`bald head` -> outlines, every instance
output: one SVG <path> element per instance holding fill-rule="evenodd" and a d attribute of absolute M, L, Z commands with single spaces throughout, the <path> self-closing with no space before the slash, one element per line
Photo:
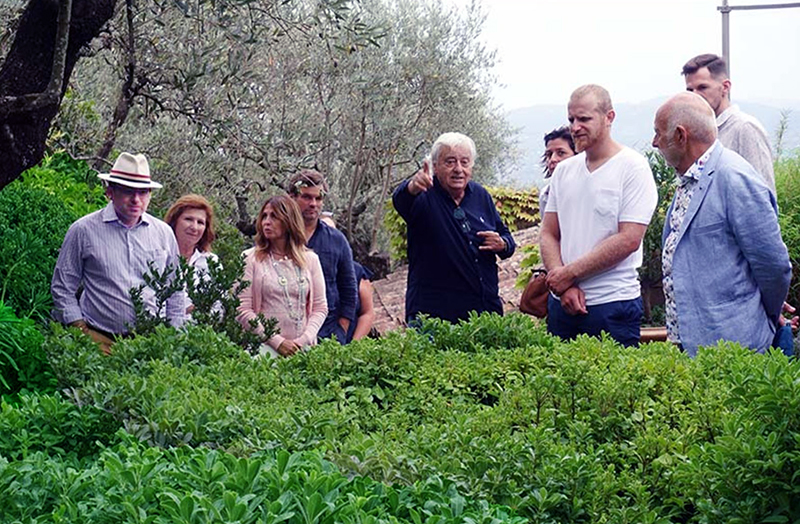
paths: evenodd
<path fill-rule="evenodd" d="M 656 115 L 656 119 L 663 118 L 666 123 L 666 131 L 668 136 L 672 136 L 679 125 L 687 131 L 689 140 L 709 147 L 717 138 L 717 129 L 715 115 L 713 110 L 705 99 L 696 93 L 688 92 L 683 92 L 674 96 L 661 106 Z"/>
<path fill-rule="evenodd" d="M 694 93 L 688 92 L 683 92 L 671 98 L 658 109 L 655 118 L 655 134 L 652 145 L 658 149 L 668 164 L 673 167 L 681 174 L 685 173 L 700 156 L 715 142 L 717 133 L 716 123 L 714 112 L 704 98 Z"/>

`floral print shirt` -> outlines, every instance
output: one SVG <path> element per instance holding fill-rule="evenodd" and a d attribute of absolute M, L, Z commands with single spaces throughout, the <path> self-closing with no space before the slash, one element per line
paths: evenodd
<path fill-rule="evenodd" d="M 705 165 L 714 147 L 712 144 L 693 164 L 687 171 L 678 177 L 678 187 L 675 194 L 673 208 L 669 220 L 670 232 L 666 239 L 662 252 L 663 289 L 665 300 L 665 310 L 667 334 L 668 340 L 680 344 L 678 319 L 675 298 L 674 282 L 672 272 L 672 263 L 682 225 Z"/>

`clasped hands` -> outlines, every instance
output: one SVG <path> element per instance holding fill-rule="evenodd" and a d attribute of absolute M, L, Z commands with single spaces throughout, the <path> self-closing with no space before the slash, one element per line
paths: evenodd
<path fill-rule="evenodd" d="M 567 265 L 552 269 L 548 272 L 545 282 L 552 293 L 560 297 L 561 304 L 566 313 L 570 315 L 587 314 L 585 295 L 583 291 L 575 284 L 576 278 Z"/>
<path fill-rule="evenodd" d="M 278 347 L 276 350 L 280 355 L 284 357 L 288 357 L 293 355 L 302 348 L 302 347 L 293 340 L 289 339 L 285 339 Z"/>
<path fill-rule="evenodd" d="M 779 317 L 779 325 L 781 326 L 789 324 L 793 332 L 797 331 L 800 324 L 800 318 L 796 315 L 792 315 L 796 312 L 796 308 L 790 304 L 784 301 L 782 308 L 782 313 Z M 790 315 L 788 318 L 782 314 L 787 313 Z"/>

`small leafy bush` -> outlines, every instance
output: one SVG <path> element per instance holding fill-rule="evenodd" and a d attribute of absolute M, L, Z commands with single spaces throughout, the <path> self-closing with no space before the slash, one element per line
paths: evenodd
<path fill-rule="evenodd" d="M 782 160 L 776 163 L 775 170 L 777 197 L 779 209 L 779 220 L 783 240 L 787 247 L 792 265 L 792 280 L 789 293 L 788 302 L 796 306 L 800 303 L 800 155 L 795 157 Z"/>
<path fill-rule="evenodd" d="M 261 345 L 275 333 L 277 323 L 276 319 L 268 319 L 262 314 L 250 321 L 250 330 L 246 329 L 236 320 L 237 310 L 240 304 L 239 294 L 251 284 L 244 280 L 244 259 L 240 256 L 229 260 L 226 265 L 214 260 L 208 260 L 208 273 L 201 279 L 195 279 L 193 267 L 185 260 L 181 259 L 177 268 L 169 265 L 161 272 L 151 265 L 149 272 L 143 276 L 145 283 L 130 290 L 135 316 L 135 325 L 132 331 L 140 335 L 152 333 L 156 327 L 169 325 L 166 315 L 166 302 L 177 292 L 185 291 L 194 306 L 191 316 L 191 322 L 210 327 L 219 333 L 224 333 L 233 341 L 239 344 L 251 355 L 257 355 Z M 146 286 L 154 291 L 156 306 L 156 313 L 151 312 L 146 308 L 141 295 Z M 259 326 L 263 328 L 263 335 L 258 335 L 253 331 Z"/>
<path fill-rule="evenodd" d="M 221 219 L 215 222 L 215 229 L 217 236 L 212 246 L 212 249 L 219 259 L 223 267 L 238 262 L 241 258 L 242 252 L 252 246 L 252 242 L 248 243 L 247 238 L 235 227 L 225 220 Z"/>
<path fill-rule="evenodd" d="M 76 217 L 66 206 L 61 198 L 52 195 L 44 190 L 25 186 L 19 179 L 0 191 L 0 283 L 0 298 L 21 317 L 48 317 L 52 302 L 49 289 L 58 252 L 67 230 Z"/>
<path fill-rule="evenodd" d="M 8 521 L 67 522 L 75 524 L 95 522 L 152 522 L 189 523 L 234 522 L 240 523 L 331 524 L 395 523 L 400 524 L 523 524 L 524 520 L 505 508 L 465 499 L 454 484 L 435 477 L 406 486 L 387 486 L 363 477 L 348 478 L 316 453 L 263 452 L 243 459 L 214 450 L 181 448 L 170 450 L 147 448 L 130 439 L 110 449 L 104 450 L 99 459 L 80 470 L 69 461 L 48 459 L 42 455 L 35 455 L 21 462 L 5 463 L 0 458 L 0 511 Z"/>
<path fill-rule="evenodd" d="M 19 319 L 10 308 L 0 301 L 0 395 L 16 394 L 23 389 L 34 391 L 53 392 L 55 384 L 55 379 L 42 346 L 44 339 L 43 335 L 38 331 L 34 322 L 28 318 Z"/>
<path fill-rule="evenodd" d="M 523 257 L 520 261 L 520 271 L 515 282 L 515 287 L 524 290 L 533 275 L 533 270 L 541 265 L 541 258 L 538 244 L 530 244 L 519 247 L 523 254 Z"/>
<path fill-rule="evenodd" d="M 35 394 L 25 394 L 18 397 L 18 402 L 14 405 L 4 402 L 0 406 L 0 457 L 13 460 L 23 460 L 38 452 L 43 452 L 53 456 L 71 456 L 79 458 L 95 455 L 105 446 L 116 440 L 116 434 L 121 424 L 110 414 L 91 405 L 81 407 L 58 396 Z"/>
<path fill-rule="evenodd" d="M 108 202 L 102 185 L 96 174 L 85 161 L 73 159 L 69 154 L 63 151 L 59 151 L 52 154 L 46 155 L 40 164 L 24 172 L 20 177 L 23 184 L 27 187 L 34 189 L 40 189 L 61 200 L 77 219 L 81 217 L 104 207 Z"/>
<path fill-rule="evenodd" d="M 53 359 L 55 371 L 76 403 L 111 415 L 139 442 L 175 450 L 146 450 L 134 441 L 124 444 L 155 463 L 145 467 L 127 455 L 119 461 L 131 464 L 134 485 L 151 486 L 149 501 L 173 499 L 147 472 L 173 468 L 176 456 L 203 456 L 193 479 L 214 474 L 216 457 L 228 452 L 246 462 L 287 452 L 298 456 L 324 456 L 345 478 L 392 484 L 394 490 L 425 490 L 431 480 L 455 507 L 507 507 L 532 523 L 591 522 L 794 522 L 800 519 L 796 478 L 800 460 L 800 364 L 778 352 L 760 355 L 730 343 L 702 349 L 693 360 L 666 342 L 625 349 L 609 338 L 580 337 L 569 344 L 552 337 L 524 315 L 482 315 L 454 325 L 426 318 L 419 329 L 393 333 L 381 340 L 361 340 L 345 347 L 329 341 L 287 360 L 252 359 L 224 336 L 205 327 L 191 326 L 184 332 L 159 327 L 152 335 L 120 341 L 111 356 L 92 360 L 72 334 L 45 342 L 49 352 L 62 347 L 77 354 Z M 28 453 L 23 465 L 0 466 L 0 504 L 8 497 L 20 508 L 37 507 L 38 514 L 49 515 L 50 508 L 89 507 L 84 498 L 73 504 L 57 498 L 71 491 L 72 481 L 85 475 L 101 480 L 114 461 L 91 471 L 64 465 L 71 459 Z M 180 504 L 210 512 L 220 502 L 199 502 L 207 488 L 178 484 Z M 25 467 L 58 472 L 31 479 Z M 6 439 L 27 438 L 17 426 Z M 122 499 L 102 500 L 113 512 Z M 135 497 L 130 504 L 152 511 Z M 449 517 L 439 505 L 433 514 Z M 14 493 L 11 486 L 31 486 Z M 81 472 L 64 476 L 69 467 Z"/>

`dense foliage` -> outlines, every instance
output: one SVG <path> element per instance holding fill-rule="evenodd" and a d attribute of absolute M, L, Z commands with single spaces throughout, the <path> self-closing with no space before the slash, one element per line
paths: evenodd
<path fill-rule="evenodd" d="M 26 318 L 18 318 L 11 308 L 7 306 L 0 299 L 0 395 L 14 394 L 23 389 L 42 391 L 52 391 L 55 380 L 42 347 L 45 337 L 37 330 L 33 320 Z"/>
<path fill-rule="evenodd" d="M 90 175 L 85 162 L 74 160 L 64 153 L 48 156 L 40 165 L 26 171 L 22 177 L 0 191 L 0 287 L 0 298 L 20 315 L 42 318 L 49 316 L 52 303 L 49 288 L 58 252 L 68 228 L 74 220 L 105 205 L 106 201 L 95 175 Z"/>
<path fill-rule="evenodd" d="M 46 342 L 61 384 L 83 403 L 114 415 L 131 434 L 150 444 L 219 448 L 247 458 L 264 449 L 296 453 L 317 450 L 345 473 L 403 486 L 438 478 L 455 485 L 462 497 L 508 506 L 532 522 L 749 522 L 800 518 L 800 488 L 793 479 L 800 465 L 800 365 L 777 353 L 764 356 L 728 344 L 702 351 L 693 361 L 669 344 L 655 344 L 636 349 L 618 347 L 613 341 L 584 338 L 569 344 L 559 342 L 525 317 L 485 315 L 457 325 L 427 320 L 419 332 L 394 333 L 382 341 L 366 340 L 344 347 L 328 342 L 295 358 L 277 361 L 252 359 L 213 331 L 195 326 L 181 334 L 160 327 L 152 336 L 120 341 L 111 357 L 104 358 L 76 332 L 59 333 Z"/>
<path fill-rule="evenodd" d="M 800 155 L 776 162 L 775 168 L 776 186 L 779 210 L 779 220 L 783 240 L 787 246 L 792 264 L 793 271 L 788 303 L 795 305 L 800 305 Z"/>
<path fill-rule="evenodd" d="M 676 178 L 675 170 L 667 164 L 662 155 L 654 150 L 646 153 L 656 184 L 658 195 L 658 203 L 650 222 L 642 242 L 643 258 L 642 265 L 639 269 L 639 275 L 641 282 L 644 311 L 644 322 L 663 326 L 663 297 L 661 289 L 663 275 L 662 270 L 662 235 L 667 211 L 671 203 L 676 187 Z"/>
<path fill-rule="evenodd" d="M 46 155 L 40 164 L 24 172 L 21 176 L 21 182 L 27 187 L 43 190 L 62 201 L 75 217 L 81 217 L 105 206 L 107 202 L 101 181 L 97 177 L 97 173 L 91 170 L 85 161 L 73 159 L 70 155 L 63 151 L 58 151 L 51 155 Z"/>
<path fill-rule="evenodd" d="M 67 230 L 76 217 L 59 198 L 42 189 L 27 187 L 19 179 L 0 191 L 0 279 L 2 286 L 0 297 L 21 316 L 48 316 L 52 302 L 49 290 L 57 255 Z"/>
<path fill-rule="evenodd" d="M 485 13 L 478 3 L 458 8 L 440 0 L 413 1 L 405 0 L 264 0 L 256 10 L 248 3 L 129 3 L 109 25 L 102 46 L 79 63 L 54 134 L 77 156 L 114 159 L 108 147 L 147 153 L 156 179 L 166 184 L 163 191 L 153 196 L 157 204 L 191 191 L 200 193 L 247 221 L 263 202 L 264 194 L 278 192 L 290 174 L 302 167 L 316 167 L 328 176 L 331 189 L 327 204 L 351 239 L 375 251 L 382 220 L 382 204 L 395 181 L 409 171 L 441 132 L 459 130 L 474 137 L 480 152 L 477 173 L 486 180 L 494 179 L 513 159 L 512 130 L 491 97 L 495 56 L 481 38 Z"/>
<path fill-rule="evenodd" d="M 122 443 L 104 450 L 95 460 L 81 464 L 74 459 L 34 454 L 21 461 L 9 463 L 0 456 L 0 512 L 7 521 L 66 522 L 73 524 L 102 522 L 192 524 L 208 523 L 363 524 L 391 523 L 396 524 L 522 524 L 524 519 L 510 516 L 509 510 L 467 500 L 461 496 L 453 483 L 435 477 L 407 486 L 390 487 L 363 477 L 348 478 L 316 453 L 260 452 L 246 458 L 238 458 L 230 454 L 205 448 L 181 448 L 166 450 L 145 446 L 127 437 Z"/>
<path fill-rule="evenodd" d="M 182 257 L 177 267 L 168 265 L 162 272 L 153 267 L 143 277 L 144 283 L 130 290 L 135 317 L 134 331 L 138 336 L 152 333 L 159 326 L 168 326 L 170 322 L 166 314 L 166 302 L 178 292 L 185 292 L 192 305 L 189 322 L 209 328 L 218 333 L 223 333 L 233 342 L 252 355 L 258 355 L 261 346 L 276 332 L 277 321 L 273 318 L 267 319 L 262 312 L 251 320 L 247 329 L 236 319 L 240 302 L 239 296 L 252 283 L 244 280 L 244 259 L 240 256 L 229 258 L 225 264 L 213 259 L 208 260 L 208 272 L 196 278 L 195 269 Z M 145 287 L 153 290 L 156 310 L 152 312 L 146 308 L 142 298 Z"/>

